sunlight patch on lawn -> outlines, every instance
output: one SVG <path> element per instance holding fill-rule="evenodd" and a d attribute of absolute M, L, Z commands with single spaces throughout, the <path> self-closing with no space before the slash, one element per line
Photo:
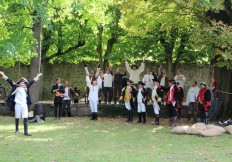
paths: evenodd
<path fill-rule="evenodd" d="M 35 126 L 31 127 L 31 130 L 29 126 L 29 128 L 31 131 L 32 132 L 40 132 L 53 131 L 62 130 L 68 127 L 64 126 L 60 126 L 54 125 L 38 125 L 40 126 Z"/>
<path fill-rule="evenodd" d="M 164 128 L 163 126 L 160 126 L 152 129 L 152 133 L 156 133 L 156 131 L 157 131 Z"/>

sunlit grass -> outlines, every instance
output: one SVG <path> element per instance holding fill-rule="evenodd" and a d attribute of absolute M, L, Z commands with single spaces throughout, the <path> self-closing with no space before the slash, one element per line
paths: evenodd
<path fill-rule="evenodd" d="M 60 120 L 54 120 L 51 118 L 47 118 L 45 123 L 37 124 L 30 124 L 29 129 L 33 136 L 31 137 L 27 137 L 23 135 L 23 123 L 21 119 L 20 124 L 20 132 L 18 135 L 14 135 L 14 118 L 10 117 L 0 117 L 0 162 L 31 161 L 46 162 L 55 161 L 59 162 L 74 161 L 98 161 L 102 162 L 107 161 L 118 161 L 146 162 L 153 161 L 157 162 L 170 161 L 226 161 L 231 161 L 232 157 L 231 144 L 232 136 L 227 134 L 218 137 L 210 138 L 205 138 L 196 136 L 184 135 L 176 135 L 170 133 L 171 128 L 164 125 L 159 127 L 155 127 L 149 124 L 141 124 L 131 123 L 133 124 L 124 123 L 122 118 L 112 119 L 101 119 L 96 122 L 94 121 L 89 121 L 88 118 L 67 118 Z"/>

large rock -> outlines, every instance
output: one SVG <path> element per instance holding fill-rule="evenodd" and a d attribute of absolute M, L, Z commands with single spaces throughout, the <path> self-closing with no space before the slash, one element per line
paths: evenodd
<path fill-rule="evenodd" d="M 217 129 L 208 129 L 203 131 L 202 132 L 201 130 L 199 134 L 205 137 L 213 137 L 222 135 L 223 133 L 221 130 Z"/>
<path fill-rule="evenodd" d="M 232 134 L 232 125 L 228 125 L 230 126 L 225 127 L 226 132 L 230 134 Z"/>
<path fill-rule="evenodd" d="M 195 135 L 199 135 L 201 131 L 203 131 L 207 130 L 207 126 L 203 123 L 195 123 L 197 124 L 192 125 L 188 131 L 187 134 Z"/>
<path fill-rule="evenodd" d="M 208 126 L 207 124 L 207 129 L 219 130 L 220 131 L 223 133 L 227 132 L 226 131 L 225 128 L 211 124 L 209 124 Z"/>
<path fill-rule="evenodd" d="M 171 132 L 171 133 L 180 134 L 187 134 L 187 133 L 190 128 L 190 126 L 176 126 L 178 127 L 174 127 Z"/>

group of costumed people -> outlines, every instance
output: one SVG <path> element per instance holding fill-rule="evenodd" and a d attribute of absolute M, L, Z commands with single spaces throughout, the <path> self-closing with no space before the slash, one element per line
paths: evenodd
<path fill-rule="evenodd" d="M 119 67 L 114 74 L 111 68 L 107 69 L 105 74 L 101 70 L 99 65 L 97 69 L 98 70 L 89 72 L 87 64 L 85 64 L 86 79 L 86 83 L 88 95 L 88 102 L 91 112 L 91 120 L 97 120 L 98 112 L 98 104 L 101 103 L 101 93 L 103 93 L 105 103 L 110 104 L 114 95 L 114 103 L 116 104 L 117 100 L 123 104 L 128 114 L 126 122 L 133 122 L 133 115 L 135 107 L 137 107 L 138 119 L 137 123 L 146 123 L 146 106 L 150 104 L 153 105 L 155 117 L 154 125 L 160 125 L 159 114 L 160 108 L 162 103 L 166 103 L 168 109 L 170 120 L 170 126 L 176 126 L 177 118 L 181 115 L 179 110 L 182 106 L 184 98 L 183 87 L 186 79 L 179 69 L 178 74 L 174 79 L 168 79 L 164 68 L 160 67 L 157 74 L 149 69 L 147 69 L 147 73 L 140 82 L 140 74 L 145 70 L 145 65 L 143 61 L 140 67 L 133 65 L 130 67 L 127 61 L 125 61 L 126 68 L 122 74 Z M 32 135 L 28 131 L 28 113 L 31 102 L 29 92 L 29 88 L 37 81 L 42 74 L 38 74 L 33 80 L 29 82 L 24 78 L 22 78 L 16 82 L 14 82 L 10 79 L 1 71 L 0 72 L 1 77 L 8 82 L 12 88 L 11 92 L 7 100 L 7 104 L 10 110 L 15 112 L 15 134 L 18 134 L 19 130 L 19 119 L 22 117 L 24 121 L 24 135 L 28 136 Z M 200 88 L 198 88 L 196 81 L 192 81 L 192 86 L 189 90 L 187 96 L 186 103 L 189 107 L 188 112 L 188 121 L 193 116 L 195 122 L 197 122 L 197 114 L 199 110 L 201 122 L 208 124 L 208 110 L 210 106 L 211 93 L 204 82 L 200 83 Z M 53 84 L 51 92 L 54 94 L 54 103 L 55 107 L 54 112 L 55 119 L 59 119 L 66 112 L 61 112 L 66 108 L 68 116 L 71 116 L 70 104 L 72 95 L 79 96 L 69 85 L 66 80 L 64 87 L 58 77 L 54 86 Z M 129 73 L 129 77 L 125 76 L 127 71 Z"/>
<path fill-rule="evenodd" d="M 132 64 L 131 68 L 126 60 L 125 65 L 126 67 L 123 73 L 120 73 L 120 68 L 118 68 L 114 74 L 111 68 L 107 69 L 105 74 L 100 70 L 100 66 L 98 66 L 97 70 L 89 73 L 87 65 L 85 64 L 86 77 L 88 96 L 89 103 L 92 114 L 91 120 L 97 120 L 98 104 L 101 103 L 101 93 L 105 94 L 104 95 L 104 100 L 106 104 L 111 104 L 112 96 L 114 96 L 114 102 L 116 105 L 116 95 L 119 94 L 119 102 L 123 103 L 125 108 L 128 112 L 128 117 L 126 122 L 133 122 L 133 115 L 135 107 L 137 107 L 138 119 L 137 123 L 146 123 L 146 105 L 152 104 L 154 109 L 155 119 L 153 125 L 160 125 L 159 116 L 160 107 L 164 102 L 167 107 L 169 112 L 170 122 L 170 126 L 176 126 L 177 119 L 182 115 L 180 110 L 182 107 L 184 99 L 184 94 L 183 87 L 186 80 L 185 76 L 181 74 L 181 70 L 178 70 L 178 75 L 173 78 L 175 79 L 168 79 L 164 68 L 160 67 L 157 74 L 149 69 L 147 69 L 147 73 L 144 76 L 141 82 L 140 79 L 140 74 L 144 71 L 145 67 L 144 61 L 142 62 L 140 68 Z M 206 124 L 208 123 L 208 113 L 210 105 L 211 97 L 211 93 L 205 82 L 201 82 L 199 88 L 196 81 L 192 81 L 192 86 L 189 90 L 187 96 L 186 103 L 188 107 L 188 119 L 189 121 L 193 115 L 194 122 L 197 122 L 197 116 L 199 110 L 200 112 L 200 121 Z M 125 76 L 127 71 L 129 73 L 129 77 Z M 213 82 L 214 88 L 215 90 L 215 82 Z"/>

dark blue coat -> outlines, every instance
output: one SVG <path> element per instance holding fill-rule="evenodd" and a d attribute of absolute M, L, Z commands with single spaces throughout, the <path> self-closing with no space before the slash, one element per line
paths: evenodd
<path fill-rule="evenodd" d="M 9 110 L 14 112 L 15 110 L 15 101 L 14 103 L 15 95 L 16 94 L 12 95 L 12 94 L 16 89 L 18 86 L 18 85 L 14 83 L 11 79 L 8 78 L 6 81 L 9 83 L 12 88 L 12 89 L 9 96 L 7 100 L 7 105 L 9 109 Z M 28 110 L 29 108 L 32 103 L 31 104 L 31 99 L 29 93 L 29 89 L 35 82 L 35 80 L 30 81 L 26 86 L 27 88 L 27 100 Z"/>

